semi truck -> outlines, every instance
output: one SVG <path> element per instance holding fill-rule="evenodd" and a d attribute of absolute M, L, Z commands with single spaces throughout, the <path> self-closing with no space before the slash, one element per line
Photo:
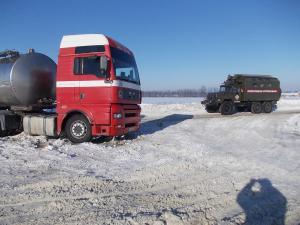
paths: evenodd
<path fill-rule="evenodd" d="M 262 113 L 271 113 L 276 107 L 277 102 L 280 98 L 281 94 L 280 81 L 275 77 L 268 75 L 256 75 L 238 74 L 232 75 L 234 76 L 229 75 L 227 79 L 220 87 L 219 92 L 212 93 L 208 93 L 208 94 L 205 100 L 201 102 L 205 107 L 206 111 L 209 113 L 215 113 L 219 112 L 223 115 L 230 115 L 238 111 L 250 111 L 255 114 Z"/>
<path fill-rule="evenodd" d="M 64 136 L 74 143 L 85 142 L 96 136 L 106 136 L 111 137 L 124 135 L 129 132 L 138 130 L 140 123 L 141 86 L 136 62 L 133 54 L 128 48 L 111 38 L 102 34 L 65 35 L 61 40 L 57 64 L 49 57 L 31 49 L 23 55 L 16 51 L 7 50 L 0 53 L 0 135 L 7 135 L 24 131 L 28 135 Z"/>

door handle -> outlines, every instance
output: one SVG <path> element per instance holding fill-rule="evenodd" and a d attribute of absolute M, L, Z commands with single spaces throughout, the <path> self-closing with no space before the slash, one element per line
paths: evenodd
<path fill-rule="evenodd" d="M 80 93 L 80 99 L 84 99 L 85 98 L 85 94 L 84 93 Z"/>

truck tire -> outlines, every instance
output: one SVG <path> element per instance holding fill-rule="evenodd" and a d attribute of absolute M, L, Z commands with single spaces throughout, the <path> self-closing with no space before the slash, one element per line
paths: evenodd
<path fill-rule="evenodd" d="M 66 124 L 65 131 L 67 137 L 71 142 L 76 143 L 81 143 L 86 142 L 91 140 L 92 136 L 91 130 L 91 126 L 89 122 L 85 116 L 81 115 L 75 115 L 70 118 L 69 119 Z"/>
<path fill-rule="evenodd" d="M 220 109 L 220 113 L 223 115 L 232 115 L 234 113 L 235 109 L 235 108 L 234 104 L 230 101 L 225 101 L 221 104 Z"/>
<path fill-rule="evenodd" d="M 262 105 L 262 111 L 265 113 L 271 113 L 273 108 L 272 102 L 264 102 Z"/>
<path fill-rule="evenodd" d="M 255 114 L 258 114 L 262 112 L 262 104 L 259 102 L 253 102 L 251 106 L 251 112 Z"/>

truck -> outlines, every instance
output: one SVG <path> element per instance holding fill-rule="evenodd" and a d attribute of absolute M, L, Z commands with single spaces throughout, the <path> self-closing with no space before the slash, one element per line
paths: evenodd
<path fill-rule="evenodd" d="M 57 64 L 49 57 L 30 49 L 28 53 L 22 54 L 17 51 L 7 50 L 0 53 L 0 132 L 1 136 L 22 132 L 31 135 L 40 135 L 58 137 L 67 137 L 71 142 L 78 143 L 90 141 L 92 137 L 103 136 L 109 137 L 122 136 L 129 132 L 138 130 L 140 123 L 141 86 L 136 62 L 133 54 L 128 48 L 111 38 L 102 34 L 63 35 L 60 45 Z"/>
<path fill-rule="evenodd" d="M 277 102 L 280 98 L 281 94 L 280 82 L 277 78 L 270 75 L 260 75 L 238 74 L 232 75 L 234 76 L 228 75 L 227 79 L 220 87 L 219 91 L 214 93 L 208 93 L 208 94 L 205 100 L 201 102 L 205 107 L 206 111 L 209 113 L 220 113 L 223 115 L 230 115 L 238 111 L 250 111 L 255 114 L 262 113 L 270 113 L 276 109 Z"/>

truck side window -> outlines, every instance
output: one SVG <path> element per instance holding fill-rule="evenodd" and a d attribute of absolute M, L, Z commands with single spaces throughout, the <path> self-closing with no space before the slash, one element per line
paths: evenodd
<path fill-rule="evenodd" d="M 87 58 L 82 58 L 83 62 L 82 64 L 83 68 L 82 72 L 83 76 L 85 74 L 93 74 L 97 76 L 101 75 L 100 74 L 100 58 L 98 57 L 85 57 Z"/>
<path fill-rule="evenodd" d="M 74 74 L 79 75 L 96 75 L 98 78 L 100 75 L 100 57 L 94 56 L 90 57 L 86 57 L 76 58 L 74 60 Z"/>

